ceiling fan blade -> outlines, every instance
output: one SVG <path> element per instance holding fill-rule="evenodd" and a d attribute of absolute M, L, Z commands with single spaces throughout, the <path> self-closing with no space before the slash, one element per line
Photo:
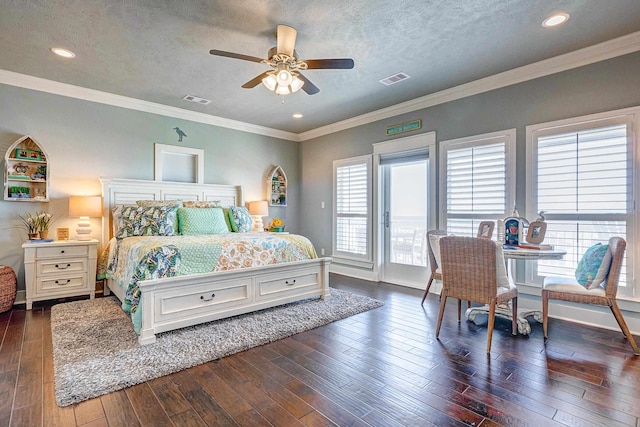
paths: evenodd
<path fill-rule="evenodd" d="M 265 77 L 267 77 L 268 73 L 269 72 L 265 72 L 261 74 L 252 79 L 241 86 L 243 88 L 253 88 L 260 84 Z"/>
<path fill-rule="evenodd" d="M 316 94 L 320 91 L 319 88 L 309 81 L 305 76 L 298 72 L 298 76 L 304 83 L 303 87 L 302 85 L 302 90 L 304 90 L 307 94 L 312 95 Z"/>
<path fill-rule="evenodd" d="M 212 49 L 211 48 L 210 53 L 210 54 L 214 55 L 244 60 L 253 62 L 257 62 L 259 63 L 263 61 L 263 59 L 261 58 L 230 52 Z"/>
<path fill-rule="evenodd" d="M 297 30 L 292 27 L 285 25 L 277 25 L 277 53 L 281 54 L 285 54 L 291 57 L 294 57 L 294 48 L 297 34 Z"/>
<path fill-rule="evenodd" d="M 305 63 L 307 63 L 308 69 L 351 69 L 354 67 L 354 63 L 353 59 L 347 58 L 341 59 L 320 59 L 304 60 Z"/>

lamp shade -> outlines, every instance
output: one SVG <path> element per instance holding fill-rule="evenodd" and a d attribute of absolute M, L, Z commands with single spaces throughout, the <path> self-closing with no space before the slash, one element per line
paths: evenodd
<path fill-rule="evenodd" d="M 253 201 L 249 202 L 249 204 L 248 209 L 251 215 L 260 216 L 265 216 L 269 215 L 268 210 L 268 205 L 267 201 L 262 200 L 260 201 Z"/>
<path fill-rule="evenodd" d="M 102 217 L 102 200 L 101 196 L 71 196 L 69 199 L 69 216 L 74 217 Z"/>

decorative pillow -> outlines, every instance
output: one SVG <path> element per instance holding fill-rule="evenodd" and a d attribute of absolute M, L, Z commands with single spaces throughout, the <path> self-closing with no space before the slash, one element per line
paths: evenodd
<path fill-rule="evenodd" d="M 114 237 L 123 226 L 123 221 L 121 217 L 123 209 L 129 207 L 136 207 L 136 205 L 115 205 L 112 209 L 112 232 Z"/>
<path fill-rule="evenodd" d="M 233 213 L 230 207 L 228 207 L 226 212 L 227 214 L 227 218 L 229 222 L 229 227 L 232 232 L 238 232 L 238 226 L 234 218 Z"/>
<path fill-rule="evenodd" d="M 220 207 L 220 201 L 184 201 L 183 203 L 183 207 L 188 208 L 209 208 Z"/>
<path fill-rule="evenodd" d="M 223 209 L 224 217 L 227 227 L 230 232 L 234 231 L 231 223 L 230 214 L 230 208 L 228 207 L 224 208 L 221 209 Z"/>
<path fill-rule="evenodd" d="M 220 234 L 229 232 L 224 217 L 224 213 L 222 208 L 179 208 L 177 213 L 179 225 L 180 235 Z"/>
<path fill-rule="evenodd" d="M 597 243 L 591 247 L 585 252 L 576 269 L 575 274 L 576 279 L 579 284 L 586 287 L 588 289 L 592 287 L 598 287 L 602 280 L 598 283 L 595 283 L 595 279 L 602 264 L 605 256 L 608 250 L 608 245 L 600 243 Z"/>
<path fill-rule="evenodd" d="M 252 230 L 253 226 L 253 221 L 249 212 L 247 208 L 243 207 L 231 206 L 230 209 L 238 229 L 237 232 L 248 232 Z"/>
<path fill-rule="evenodd" d="M 446 237 L 443 235 L 430 235 L 429 238 L 429 244 L 430 244 L 436 261 L 437 267 L 438 272 L 441 272 L 441 265 L 440 248 L 440 244 L 439 240 L 443 237 Z"/>
<path fill-rule="evenodd" d="M 606 281 L 608 277 L 609 270 L 611 265 L 612 259 L 611 249 L 606 245 L 604 245 L 608 247 L 606 252 L 603 258 L 599 268 L 595 276 L 590 285 L 587 283 L 587 289 L 593 289 L 599 287 L 606 288 Z"/>
<path fill-rule="evenodd" d="M 136 200 L 136 205 L 140 207 L 164 207 L 162 206 L 173 207 L 173 206 L 182 207 L 184 203 L 180 200 Z"/>
<path fill-rule="evenodd" d="M 506 263 L 504 257 L 504 253 L 502 243 L 496 242 L 496 275 L 497 287 L 500 287 L 509 289 L 511 286 L 511 280 L 507 274 Z"/>
<path fill-rule="evenodd" d="M 176 217 L 177 206 L 149 207 L 139 207 L 134 206 L 130 207 L 123 207 L 119 216 L 122 226 L 115 235 L 116 238 L 122 238 L 134 236 L 166 236 L 173 235 L 175 231 L 174 224 Z"/>

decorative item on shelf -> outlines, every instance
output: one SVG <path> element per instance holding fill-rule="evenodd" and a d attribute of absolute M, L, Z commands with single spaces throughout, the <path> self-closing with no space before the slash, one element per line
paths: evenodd
<path fill-rule="evenodd" d="M 38 229 L 39 238 L 43 240 L 48 238 L 49 227 L 53 220 L 53 216 L 45 211 L 41 211 L 37 213 Z"/>
<path fill-rule="evenodd" d="M 63 240 L 61 241 L 69 240 L 69 228 L 67 227 L 60 227 L 56 229 L 56 240 Z"/>
<path fill-rule="evenodd" d="M 28 187 L 23 187 L 13 186 L 9 188 L 10 197 L 13 198 L 30 198 L 30 188 Z"/>
<path fill-rule="evenodd" d="M 77 225 L 76 233 L 77 233 L 76 239 L 81 241 L 86 240 L 90 240 L 92 231 L 89 217 L 102 217 L 102 200 L 101 196 L 71 196 L 69 199 L 69 216 L 74 217 L 80 217 L 79 221 Z"/>
<path fill-rule="evenodd" d="M 253 231 L 264 231 L 263 217 L 269 215 L 268 208 L 268 202 L 263 200 L 258 201 L 253 201 L 249 202 L 248 209 L 250 213 L 253 220 Z"/>
<path fill-rule="evenodd" d="M 285 226 L 282 219 L 278 218 L 274 218 L 271 222 L 271 224 L 269 230 L 272 232 L 283 232 L 285 228 Z"/>
<path fill-rule="evenodd" d="M 18 159 L 29 159 L 29 156 L 30 150 L 29 150 L 22 148 L 16 148 L 15 151 L 15 158 Z"/>
<path fill-rule="evenodd" d="M 39 226 L 38 215 L 34 215 L 30 213 L 27 213 L 23 216 L 18 214 L 18 216 L 22 222 L 24 227 L 27 232 L 29 240 L 33 240 L 38 238 L 38 230 Z"/>

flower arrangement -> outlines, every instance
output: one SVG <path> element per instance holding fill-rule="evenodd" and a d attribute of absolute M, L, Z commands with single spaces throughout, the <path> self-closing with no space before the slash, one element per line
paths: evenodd
<path fill-rule="evenodd" d="M 285 226 L 284 225 L 283 220 L 279 218 L 274 218 L 272 219 L 270 227 L 270 231 L 275 232 L 280 232 L 284 231 Z"/>
<path fill-rule="evenodd" d="M 36 238 L 38 233 L 40 233 L 40 237 L 44 239 L 48 232 L 50 226 L 54 219 L 52 215 L 44 211 L 39 211 L 34 214 L 26 213 L 23 217 L 22 215 L 18 215 L 22 222 L 22 223 L 28 234 L 30 239 Z"/>
<path fill-rule="evenodd" d="M 34 215 L 30 213 L 26 213 L 24 216 L 18 215 L 22 222 L 28 234 L 34 234 L 39 231 L 39 227 L 38 214 Z"/>
<path fill-rule="evenodd" d="M 41 211 L 37 213 L 38 229 L 39 232 L 44 231 L 48 231 L 50 225 L 53 221 L 53 216 L 45 211 Z"/>

